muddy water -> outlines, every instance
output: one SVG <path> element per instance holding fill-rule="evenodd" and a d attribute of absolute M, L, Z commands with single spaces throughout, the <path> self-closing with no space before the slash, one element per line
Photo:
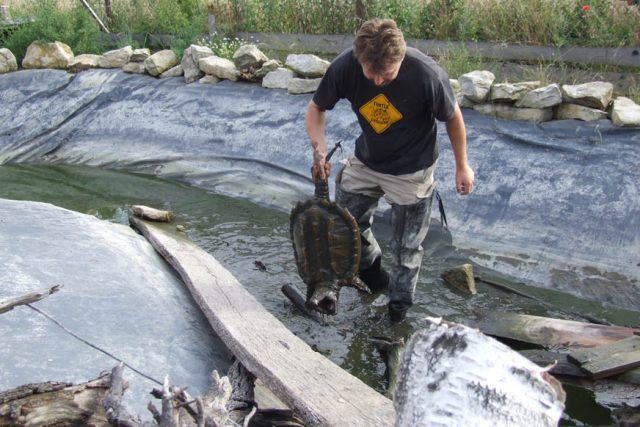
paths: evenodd
<path fill-rule="evenodd" d="M 303 287 L 296 270 L 289 234 L 288 214 L 259 207 L 254 204 L 217 195 L 192 187 L 147 176 L 88 168 L 51 166 L 16 166 L 0 166 L 0 198 L 41 201 L 118 223 L 127 223 L 127 207 L 133 204 L 143 204 L 176 212 L 178 216 L 177 223 L 185 225 L 189 237 L 217 259 L 273 314 L 308 344 L 350 372 L 380 391 L 385 389 L 384 364 L 377 351 L 369 342 L 369 336 L 383 335 L 394 337 L 410 335 L 411 331 L 426 325 L 425 316 L 442 316 L 449 320 L 463 322 L 487 311 L 496 310 L 581 320 L 575 313 L 584 313 L 619 324 L 640 325 L 640 314 L 608 308 L 557 292 L 546 291 L 538 288 L 526 288 L 529 293 L 552 304 L 546 305 L 478 283 L 479 294 L 473 298 L 462 295 L 446 287 L 439 276 L 446 269 L 467 261 L 473 254 L 459 251 L 451 246 L 449 234 L 433 225 L 425 249 L 426 255 L 416 294 L 416 303 L 409 314 L 407 322 L 392 326 L 387 322 L 385 297 L 381 295 L 360 295 L 350 288 L 342 291 L 337 314 L 321 325 L 300 315 L 279 290 L 282 285 L 288 283 Z M 594 401 L 592 393 L 576 387 L 571 387 L 564 425 L 601 425 L 610 423 L 609 411 Z M 389 230 L 380 219 L 374 228 L 382 244 Z M 262 262 L 267 270 L 256 268 L 256 261 Z M 219 360 L 217 366 L 226 366 L 227 361 Z"/>

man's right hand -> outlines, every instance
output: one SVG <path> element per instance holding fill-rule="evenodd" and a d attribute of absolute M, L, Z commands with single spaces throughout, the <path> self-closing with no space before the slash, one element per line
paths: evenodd
<path fill-rule="evenodd" d="M 311 169 L 312 180 L 315 184 L 318 178 L 322 180 L 327 180 L 331 173 L 331 163 L 325 161 L 324 156 L 316 162 L 314 158 L 314 163 Z"/>

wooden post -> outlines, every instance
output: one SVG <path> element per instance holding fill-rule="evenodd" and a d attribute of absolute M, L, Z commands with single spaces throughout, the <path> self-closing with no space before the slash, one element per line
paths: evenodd
<path fill-rule="evenodd" d="M 105 13 L 107 17 L 107 22 L 109 26 L 113 26 L 113 14 L 111 0 L 104 0 L 105 4 Z"/>
<path fill-rule="evenodd" d="M 356 0 L 355 4 L 356 26 L 356 31 L 360 29 L 360 27 L 366 20 L 366 10 L 364 4 L 362 0 Z"/>

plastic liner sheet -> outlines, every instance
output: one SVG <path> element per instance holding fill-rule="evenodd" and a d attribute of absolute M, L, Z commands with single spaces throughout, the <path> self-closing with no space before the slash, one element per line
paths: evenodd
<path fill-rule="evenodd" d="M 128 227 L 70 211 L 48 204 L 0 199 L 0 257 L 2 264 L 0 271 L 0 299 L 15 297 L 56 285 L 63 285 L 59 291 L 31 305 L 42 313 L 23 305 L 0 315 L 0 391 L 33 382 L 52 381 L 84 382 L 119 364 L 115 357 L 139 372 L 126 368 L 124 374 L 130 385 L 124 395 L 124 400 L 131 412 L 150 420 L 151 414 L 146 408 L 147 402 L 155 400 L 148 395 L 168 374 L 173 385 L 187 386 L 194 395 L 204 394 L 208 389 L 212 369 L 227 372 L 227 348 L 211 331 L 209 325 L 181 281 L 145 239 Z"/>
<path fill-rule="evenodd" d="M 305 129 L 304 114 L 311 95 L 288 95 L 285 90 L 264 89 L 255 84 L 225 81 L 213 86 L 196 83 L 186 85 L 182 78 L 159 79 L 112 70 L 90 70 L 75 75 L 53 70 L 29 70 L 0 75 L 0 163 L 52 163 L 79 164 L 154 174 L 286 211 L 298 200 L 314 194 L 310 179 L 311 152 Z M 640 129 L 616 128 L 607 120 L 587 123 L 573 120 L 556 121 L 539 124 L 494 119 L 465 109 L 470 163 L 475 170 L 477 186 L 472 196 L 460 197 L 454 191 L 453 157 L 443 125 L 440 130 L 441 157 L 436 175 L 456 247 L 466 251 L 471 260 L 536 285 L 559 289 L 631 309 L 640 309 L 640 167 Z M 359 132 L 356 119 L 347 102 L 341 102 L 327 116 L 328 145 L 342 140 L 346 150 L 334 156 L 334 165 L 350 151 Z M 381 204 L 382 221 L 387 217 L 388 204 Z"/>

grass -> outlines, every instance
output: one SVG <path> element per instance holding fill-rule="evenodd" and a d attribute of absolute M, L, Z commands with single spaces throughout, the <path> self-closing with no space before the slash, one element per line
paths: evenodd
<path fill-rule="evenodd" d="M 382 0 L 361 0 L 364 7 L 360 12 L 361 18 L 386 17 L 395 19 L 408 37 L 414 38 L 459 41 L 466 40 L 507 43 L 561 46 L 570 45 L 598 47 L 625 47 L 640 46 L 640 14 L 637 6 L 628 7 L 625 2 L 618 0 Z M 355 30 L 356 16 L 355 2 L 347 0 L 206 0 L 208 7 L 226 31 L 304 33 L 327 34 L 336 33 L 351 33 Z"/>
<path fill-rule="evenodd" d="M 2 4 L 8 5 L 12 18 L 31 18 L 33 22 L 10 32 L 0 33 L 0 46 L 10 48 L 20 63 L 31 41 L 64 41 L 76 53 L 96 53 L 130 44 L 134 47 L 172 48 L 180 57 L 183 49 L 192 43 L 208 45 L 220 56 L 230 58 L 236 48 L 245 42 L 233 35 L 239 31 L 325 34 L 355 32 L 358 18 L 387 17 L 395 19 L 408 38 L 431 39 L 454 41 L 466 40 L 505 43 L 561 46 L 572 45 L 598 47 L 640 47 L 640 14 L 637 6 L 629 7 L 621 0 L 362 0 L 363 8 L 356 10 L 354 0 L 112 0 L 113 19 L 107 19 L 104 0 L 87 0 L 113 33 L 118 33 L 116 45 L 102 33 L 84 6 L 78 0 L 0 0 Z M 453 78 L 476 69 L 487 69 L 495 73 L 498 81 L 522 79 L 574 84 L 585 74 L 585 81 L 608 78 L 621 70 L 590 67 L 577 74 L 565 64 L 545 63 L 512 65 L 488 62 L 458 47 L 437 58 Z M 635 77 L 624 84 L 618 83 L 617 91 L 640 103 L 639 83 Z M 207 37 L 207 12 L 214 13 L 219 32 Z M 166 34 L 161 45 L 151 46 L 152 34 Z"/>

